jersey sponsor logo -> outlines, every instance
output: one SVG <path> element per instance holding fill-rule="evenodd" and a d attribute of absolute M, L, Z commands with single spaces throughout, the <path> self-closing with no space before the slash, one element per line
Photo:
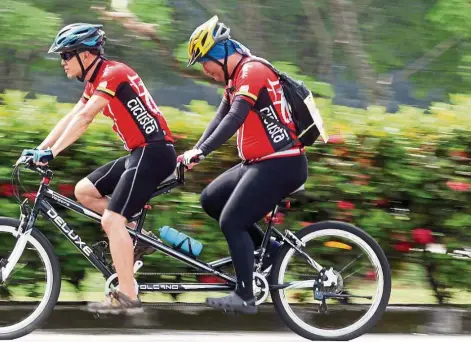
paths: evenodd
<path fill-rule="evenodd" d="M 131 85 L 134 90 L 139 96 L 140 97 L 144 99 L 147 107 L 152 112 L 159 115 L 161 114 L 159 109 L 148 90 L 147 89 L 144 84 L 142 80 L 138 75 L 130 76 L 128 74 L 128 78 Z"/>
<path fill-rule="evenodd" d="M 139 97 L 135 97 L 127 102 L 127 106 L 130 111 L 146 134 L 150 134 L 158 130 L 157 124 L 154 117 L 150 114 L 148 112 L 146 108 L 141 101 Z"/>
<path fill-rule="evenodd" d="M 244 85 L 240 87 L 239 90 L 239 91 L 244 92 L 249 92 L 249 85 Z"/>
<path fill-rule="evenodd" d="M 253 67 L 251 64 L 247 63 L 243 65 L 241 72 L 242 73 L 241 76 L 242 79 L 247 77 L 249 72 L 249 69 Z"/>
<path fill-rule="evenodd" d="M 263 117 L 262 121 L 265 130 L 274 149 L 277 150 L 283 147 L 288 143 L 289 143 L 291 139 L 288 133 L 284 128 L 280 127 L 272 121 L 279 121 L 275 111 L 272 105 L 262 108 L 260 111 Z"/>

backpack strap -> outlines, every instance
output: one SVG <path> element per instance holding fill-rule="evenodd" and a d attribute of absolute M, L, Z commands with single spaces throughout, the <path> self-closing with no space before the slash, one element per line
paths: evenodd
<path fill-rule="evenodd" d="M 261 118 L 262 120 L 265 119 L 270 122 L 278 126 L 279 128 L 284 129 L 293 134 L 297 136 L 296 132 L 280 121 L 272 118 L 260 112 L 254 105 L 252 108 Z M 240 68 L 247 63 L 254 62 L 254 61 L 259 62 L 265 65 L 271 69 L 277 76 L 280 80 L 281 73 L 269 62 L 262 58 L 252 56 L 241 64 Z M 284 151 L 290 149 L 296 145 L 300 140 L 299 136 L 293 140 L 288 144 L 282 148 L 277 151 Z"/>

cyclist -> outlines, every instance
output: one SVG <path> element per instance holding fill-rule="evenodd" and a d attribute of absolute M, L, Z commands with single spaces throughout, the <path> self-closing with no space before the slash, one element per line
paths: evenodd
<path fill-rule="evenodd" d="M 220 298 L 207 298 L 206 303 L 212 307 L 252 314 L 257 312 L 253 290 L 254 244 L 252 240 L 254 222 L 259 221 L 285 197 L 305 183 L 307 176 L 307 161 L 304 148 L 301 144 L 297 144 L 292 148 L 280 151 L 284 147 L 297 138 L 294 134 L 260 118 L 259 112 L 264 113 L 288 126 L 291 131 L 295 130 L 294 124 L 286 107 L 282 107 L 282 90 L 277 76 L 270 68 L 258 61 L 245 46 L 230 37 L 230 30 L 215 16 L 201 25 L 192 33 L 188 45 L 188 67 L 197 62 L 201 63 L 205 74 L 217 81 L 225 83 L 225 93 L 215 116 L 193 149 L 185 152 L 182 157 L 185 164 L 190 165 L 203 159 L 223 144 L 237 132 L 237 145 L 241 163 L 224 172 L 208 185 L 201 194 L 201 205 L 207 214 L 218 221 L 229 247 L 237 278 L 236 291 L 227 296 Z"/>
<path fill-rule="evenodd" d="M 65 73 L 70 80 L 75 77 L 80 81 L 86 83 L 83 95 L 71 112 L 59 121 L 46 138 L 32 153 L 37 164 L 46 163 L 57 157 L 59 153 L 78 139 L 86 130 L 95 117 L 100 112 L 113 120 L 113 129 L 122 140 L 129 154 L 110 162 L 94 171 L 76 184 L 75 193 L 78 200 L 87 207 L 102 214 L 101 224 L 109 239 L 112 258 L 117 272 L 120 286 L 119 291 L 113 292 L 105 301 L 89 304 L 89 310 L 104 313 L 126 312 L 130 313 L 142 311 L 142 306 L 134 288 L 133 259 L 133 244 L 125 226 L 132 216 L 139 212 L 144 206 L 157 186 L 174 171 L 176 164 L 176 153 L 173 145 L 174 141 L 165 119 L 138 74 L 126 64 L 106 59 L 103 54 L 106 37 L 101 25 L 79 23 L 69 25 L 60 30 L 50 48 L 48 53 L 60 53 Z"/>

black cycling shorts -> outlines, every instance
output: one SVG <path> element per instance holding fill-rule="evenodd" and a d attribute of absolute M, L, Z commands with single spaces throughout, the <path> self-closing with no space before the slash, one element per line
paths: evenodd
<path fill-rule="evenodd" d="M 135 149 L 128 155 L 108 163 L 89 174 L 87 177 L 93 184 L 102 196 L 111 196 L 108 209 L 129 219 L 141 210 L 150 199 L 151 195 L 156 189 L 158 185 L 174 172 L 176 165 L 176 160 L 177 156 L 173 144 L 162 142 Z"/>

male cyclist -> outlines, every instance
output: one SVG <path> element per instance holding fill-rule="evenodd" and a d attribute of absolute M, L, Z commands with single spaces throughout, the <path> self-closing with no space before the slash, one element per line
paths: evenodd
<path fill-rule="evenodd" d="M 174 141 L 165 119 L 138 74 L 128 66 L 120 62 L 108 60 L 103 56 L 104 51 L 105 33 L 100 25 L 79 23 L 69 25 L 60 30 L 50 48 L 48 53 L 60 53 L 65 73 L 70 80 L 75 77 L 80 81 L 86 83 L 83 95 L 71 112 L 59 121 L 46 138 L 33 152 L 35 163 L 46 163 L 57 157 L 59 153 L 78 139 L 85 131 L 99 112 L 113 120 L 113 130 L 121 137 L 128 154 L 101 167 L 94 171 L 76 185 L 75 192 L 76 198 L 84 205 L 102 215 L 102 226 L 109 239 L 112 258 L 118 275 L 120 290 L 114 292 L 103 302 L 89 304 L 89 310 L 104 313 L 114 313 L 123 312 L 130 313 L 142 311 L 141 303 L 136 294 L 133 269 L 134 262 L 132 241 L 125 227 L 131 217 L 142 209 L 158 185 L 173 172 L 176 166 L 176 153 L 173 146 Z"/>
<path fill-rule="evenodd" d="M 276 74 L 268 67 L 256 59 L 247 48 L 230 37 L 230 30 L 214 16 L 195 30 L 191 36 L 188 44 L 189 66 L 197 62 L 201 63 L 204 73 L 215 80 L 226 84 L 225 93 L 215 116 L 193 149 L 185 152 L 182 156 L 184 163 L 188 165 L 204 158 L 224 143 L 237 132 L 237 146 L 242 162 L 220 175 L 205 188 L 201 196 L 201 205 L 208 215 L 217 220 L 227 240 L 237 277 L 237 287 L 235 292 L 225 297 L 207 299 L 207 304 L 212 307 L 252 314 L 257 312 L 252 285 L 253 279 L 255 230 L 254 223 L 260 220 L 284 198 L 303 184 L 307 178 L 307 160 L 303 146 L 299 143 L 288 150 L 280 150 L 298 138 L 294 134 L 268 120 L 261 118 L 260 113 L 267 115 L 289 127 L 291 131 L 295 131 L 294 123 L 283 99 L 283 92 Z"/>

